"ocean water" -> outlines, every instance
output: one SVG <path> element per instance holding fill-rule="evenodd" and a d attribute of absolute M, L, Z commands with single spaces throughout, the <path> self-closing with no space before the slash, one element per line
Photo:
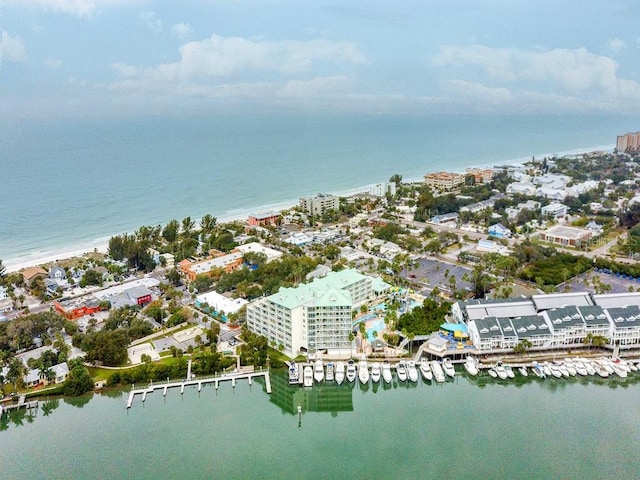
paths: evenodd
<path fill-rule="evenodd" d="M 637 448 L 640 431 L 640 408 L 638 404 L 638 372 L 625 379 L 549 379 L 542 381 L 529 377 L 503 382 L 484 377 L 470 379 L 462 375 L 442 385 L 395 383 L 391 386 L 325 385 L 308 390 L 288 385 L 284 372 L 272 374 L 272 395 L 265 394 L 262 384 L 239 381 L 234 389 L 227 381 L 218 390 L 206 385 L 199 394 L 195 386 L 187 388 L 182 396 L 176 388 L 163 397 L 160 389 L 148 395 L 145 404 L 138 395 L 131 410 L 125 410 L 127 391 L 114 391 L 78 398 L 45 400 L 32 416 L 13 414 L 0 421 L 0 463 L 5 478 L 96 479 L 221 478 L 378 479 L 438 478 L 493 479 L 554 479 L 637 478 L 640 465 Z M 295 409 L 299 403 L 303 411 L 299 417 Z"/>
<path fill-rule="evenodd" d="M 199 218 L 208 212 L 222 220 L 245 217 L 248 213 L 295 205 L 300 197 L 322 192 L 340 194 L 358 191 L 369 185 L 388 180 L 393 173 L 401 173 L 405 179 L 420 179 L 423 174 L 441 169 L 462 170 L 467 166 L 492 165 L 555 153 L 602 148 L 612 149 L 617 134 L 638 128 L 640 117 L 579 116 L 426 116 L 394 115 L 367 116 L 259 115 L 225 115 L 48 121 L 34 120 L 0 124 L 0 257 L 8 266 L 55 253 L 102 245 L 112 235 L 133 231 L 140 226 L 163 224 L 173 218 Z"/>

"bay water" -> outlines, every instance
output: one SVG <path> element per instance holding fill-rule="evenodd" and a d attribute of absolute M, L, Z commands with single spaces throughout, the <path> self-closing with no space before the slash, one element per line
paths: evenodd
<path fill-rule="evenodd" d="M 163 397 L 160 389 L 148 395 L 145 404 L 138 395 L 130 411 L 126 409 L 127 388 L 74 399 L 48 399 L 31 418 L 4 419 L 0 433 L 0 464 L 4 478 L 145 479 L 172 478 L 259 478 L 342 479 L 466 478 L 470 479 L 521 478 L 534 479 L 637 478 L 640 465 L 637 449 L 640 435 L 639 373 L 633 373 L 626 379 L 522 379 L 503 382 L 484 377 L 469 378 L 462 374 L 444 385 L 394 383 L 390 386 L 324 385 L 309 390 L 288 386 L 285 372 L 272 372 L 272 395 L 265 393 L 263 383 L 240 380 L 235 388 L 224 381 L 217 392 L 212 386 L 186 388 L 182 396 L 176 388 Z"/>
<path fill-rule="evenodd" d="M 256 114 L 245 112 L 231 115 L 125 118 L 32 120 L 18 119 L 0 124 L 0 258 L 9 266 L 80 248 L 103 246 L 110 236 L 188 216 L 197 219 L 208 212 L 222 220 L 245 217 L 248 213 L 293 206 L 301 196 L 329 193 L 340 194 L 358 191 L 369 185 L 386 181 L 396 172 L 408 179 L 419 179 L 426 173 L 443 169 L 463 171 L 465 167 L 528 160 L 533 156 L 602 148 L 612 149 L 618 134 L 639 128 L 640 116 L 593 116 L 364 115 Z"/>

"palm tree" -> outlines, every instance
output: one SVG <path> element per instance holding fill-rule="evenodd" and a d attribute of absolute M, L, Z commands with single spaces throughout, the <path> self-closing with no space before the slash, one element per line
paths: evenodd
<path fill-rule="evenodd" d="M 216 226 L 217 222 L 217 218 L 211 214 L 207 214 L 202 217 L 200 224 L 202 233 L 207 234 L 211 234 L 214 230 Z"/>
<path fill-rule="evenodd" d="M 348 336 L 348 338 L 350 345 L 350 356 L 353 357 L 353 342 L 355 338 L 353 331 L 351 331 Z"/>

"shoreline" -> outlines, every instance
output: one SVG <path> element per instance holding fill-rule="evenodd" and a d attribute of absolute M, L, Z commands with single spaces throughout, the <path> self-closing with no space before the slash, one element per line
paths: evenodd
<path fill-rule="evenodd" d="M 106 254 L 108 249 L 108 242 L 112 236 L 133 233 L 133 231 L 116 233 L 76 245 L 68 245 L 55 250 L 33 253 L 14 258 L 2 258 L 6 273 L 18 272 L 22 269 L 82 256 L 88 253 L 96 252 Z M 512 165 L 521 165 L 529 161 L 534 157 L 541 158 L 554 156 L 561 157 L 569 155 L 576 155 L 594 152 L 613 151 L 615 145 L 611 144 L 584 148 L 577 148 L 556 153 L 535 154 L 531 156 L 493 162 L 469 165 L 464 168 L 489 168 Z M 225 223 L 243 220 L 250 214 L 272 211 L 280 211 L 290 209 L 298 204 L 298 200 L 292 199 L 272 203 L 253 208 L 241 208 L 225 212 L 222 216 L 217 217 L 219 223 Z M 378 183 L 388 182 L 387 178 L 378 182 L 365 185 L 338 192 L 325 192 L 342 197 L 351 196 L 358 193 L 367 192 L 370 188 Z M 403 182 L 414 183 L 422 181 L 422 177 L 403 178 Z M 194 218 L 195 222 L 199 224 L 200 218 Z M 394 171 L 388 175 L 394 175 Z M 140 224 L 136 229 L 144 225 Z"/>

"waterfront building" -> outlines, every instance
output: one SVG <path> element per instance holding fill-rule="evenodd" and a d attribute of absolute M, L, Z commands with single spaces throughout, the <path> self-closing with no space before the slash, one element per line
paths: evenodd
<path fill-rule="evenodd" d="M 588 335 L 605 337 L 611 344 L 623 348 L 637 348 L 640 344 L 640 293 L 636 292 L 628 293 L 595 295 L 583 291 L 564 294 L 551 294 L 535 295 L 529 298 L 502 300 L 476 300 L 460 301 L 452 305 L 451 313 L 454 320 L 467 325 L 471 342 L 477 351 L 506 350 L 511 349 L 520 342 L 525 339 L 531 342 L 532 348 L 547 349 L 558 349 L 583 345 Z"/>
<path fill-rule="evenodd" d="M 396 192 L 396 187 L 395 183 L 382 183 L 371 186 L 368 193 L 372 196 L 380 197 L 384 197 L 387 195 L 395 196 Z"/>
<path fill-rule="evenodd" d="M 424 175 L 424 183 L 431 188 L 438 190 L 446 190 L 444 191 L 452 190 L 465 183 L 465 175 L 447 172 L 437 172 L 435 173 L 429 173 Z"/>
<path fill-rule="evenodd" d="M 268 212 L 257 213 L 249 215 L 247 222 L 249 226 L 276 226 L 280 223 L 281 216 L 279 212 L 268 211 Z"/>
<path fill-rule="evenodd" d="M 350 351 L 349 335 L 352 330 L 352 310 L 385 291 L 390 286 L 351 269 L 347 269 L 337 272 L 333 272 L 322 278 L 316 278 L 310 283 L 291 288 L 281 288 L 277 293 L 267 297 L 255 300 L 247 306 L 247 326 L 254 332 L 264 336 L 271 342 L 282 347 L 287 355 L 295 356 L 302 352 L 323 350 L 333 354 L 345 354 Z"/>
<path fill-rule="evenodd" d="M 640 132 L 636 132 L 634 133 L 628 133 L 621 135 L 617 136 L 616 148 L 618 152 L 635 152 L 640 151 Z"/>
<path fill-rule="evenodd" d="M 45 279 L 48 275 L 47 271 L 40 267 L 30 267 L 25 269 L 21 272 L 23 279 L 25 285 L 30 286 L 33 281 L 37 278 Z"/>
<path fill-rule="evenodd" d="M 465 171 L 467 175 L 473 176 L 476 184 L 481 183 L 487 183 L 491 182 L 495 173 L 493 169 L 469 168 Z"/>
<path fill-rule="evenodd" d="M 319 194 L 314 197 L 306 197 L 300 198 L 300 207 L 308 214 L 314 216 L 321 216 L 326 212 L 339 209 L 339 197 L 327 194 Z"/>

